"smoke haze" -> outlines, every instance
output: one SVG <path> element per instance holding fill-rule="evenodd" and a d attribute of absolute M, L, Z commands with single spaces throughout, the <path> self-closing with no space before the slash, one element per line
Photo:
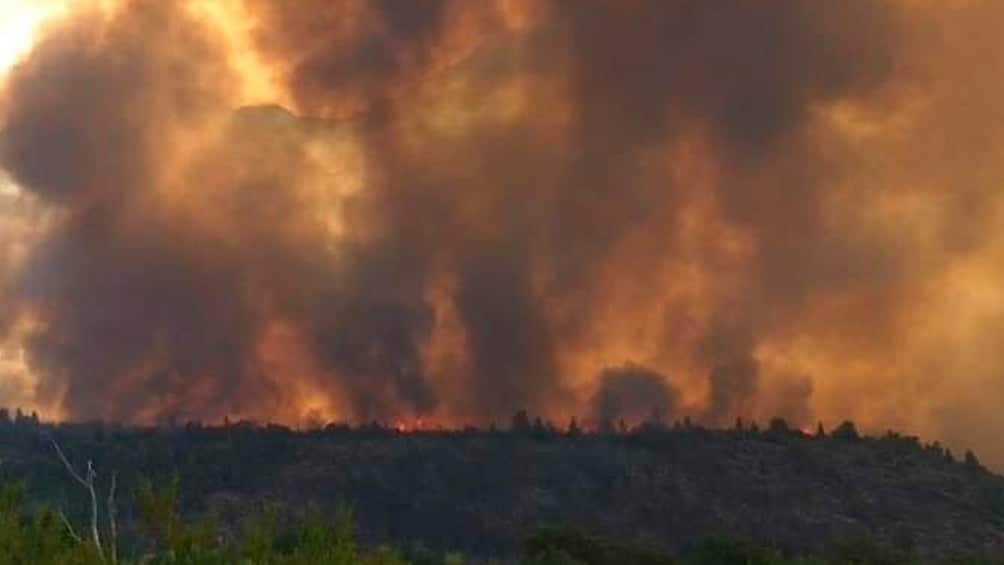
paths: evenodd
<path fill-rule="evenodd" d="M 388 421 L 421 417 L 445 425 L 505 421 L 518 408 L 563 421 L 572 416 L 646 417 L 654 409 L 712 424 L 781 414 L 797 425 L 853 419 L 872 432 L 892 427 L 979 451 L 985 460 L 1004 465 L 994 431 L 1004 424 L 1004 229 L 1004 45 L 998 39 L 1004 6 L 992 0 L 856 0 L 852 2 L 655 0 L 417 0 L 409 2 L 344 0 L 98 0 L 67 3 L 36 29 L 28 49 L 0 75 L 0 369 L 0 404 L 38 408 L 50 417 L 155 422 L 166 418 Z"/>

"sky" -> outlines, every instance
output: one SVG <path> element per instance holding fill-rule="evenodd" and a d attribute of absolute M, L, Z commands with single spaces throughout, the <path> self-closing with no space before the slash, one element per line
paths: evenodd
<path fill-rule="evenodd" d="M 301 0 L 49 0 L 4 0 L 0 19 L 0 404 L 35 409 L 53 419 L 102 419 L 136 423 L 247 418 L 299 425 L 340 420 L 455 426 L 506 422 L 520 408 L 558 421 L 686 417 L 715 426 L 779 415 L 804 428 L 852 419 L 872 434 L 893 429 L 977 454 L 1002 469 L 1004 454 L 995 433 L 1004 423 L 1004 46 L 998 36 L 1004 5 L 994 0 L 854 0 L 849 2 L 652 0 Z"/>

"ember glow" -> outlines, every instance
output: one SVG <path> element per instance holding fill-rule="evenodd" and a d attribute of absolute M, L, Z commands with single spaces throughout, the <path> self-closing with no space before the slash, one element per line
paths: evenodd
<path fill-rule="evenodd" d="M 1004 49 L 998 35 L 1004 4 L 994 0 L 809 2 L 549 0 L 226 0 L 6 1 L 0 17 L 0 404 L 36 408 L 53 417 L 147 422 L 241 417 L 290 423 L 379 420 L 404 430 L 506 422 L 518 408 L 556 421 L 687 417 L 713 425 L 784 415 L 796 429 L 853 419 L 866 431 L 894 428 L 939 440 L 1004 465 L 994 431 L 1004 423 L 1004 169 Z"/>

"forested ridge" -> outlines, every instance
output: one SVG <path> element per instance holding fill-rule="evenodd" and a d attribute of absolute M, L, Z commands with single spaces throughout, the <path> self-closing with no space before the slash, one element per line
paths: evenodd
<path fill-rule="evenodd" d="M 652 422 L 633 428 L 611 424 L 587 432 L 575 423 L 559 427 L 521 413 L 504 429 L 428 430 L 404 432 L 382 425 L 331 425 L 304 430 L 241 421 L 213 427 L 195 423 L 143 428 L 99 423 L 47 424 L 27 415 L 0 418 L 0 481 L 4 483 L 5 527 L 18 522 L 29 537 L 56 536 L 72 555 L 87 555 L 91 500 L 57 455 L 56 445 L 79 473 L 92 464 L 105 545 L 109 543 L 106 498 L 114 474 L 117 541 L 123 559 L 177 559 L 193 547 L 219 561 L 162 561 L 166 562 L 385 563 L 434 561 L 560 563 L 675 562 L 729 555 L 740 561 L 702 561 L 710 563 L 772 563 L 809 557 L 835 563 L 985 561 L 1004 555 L 1004 478 L 984 468 L 972 452 L 957 456 L 940 445 L 893 433 L 864 438 L 849 421 L 832 430 L 799 431 L 778 418 L 760 427 L 739 421 L 732 429 L 712 430 L 685 421 L 668 424 Z M 303 543 L 341 554 L 310 562 Z M 248 543 L 272 554 L 248 557 Z M 0 542 L 12 548 L 16 536 L 7 532 Z"/>

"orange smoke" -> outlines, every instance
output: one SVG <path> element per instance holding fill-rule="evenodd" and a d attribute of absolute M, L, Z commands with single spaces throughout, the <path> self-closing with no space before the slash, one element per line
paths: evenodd
<path fill-rule="evenodd" d="M 774 3 L 670 1 L 430 0 L 415 1 L 122 0 L 114 2 L 14 2 L 0 15 L 0 270 L 0 403 L 39 408 L 54 416 L 144 422 L 225 416 L 292 423 L 379 420 L 403 430 L 505 421 L 521 407 L 558 421 L 687 417 L 716 425 L 783 414 L 796 427 L 854 419 L 866 429 L 898 428 L 981 451 L 984 459 L 1004 463 L 991 431 L 1001 423 L 1003 357 L 995 341 L 1002 325 L 1004 130 L 1004 52 L 995 27 L 1004 10 L 992 0 L 941 2 Z"/>

